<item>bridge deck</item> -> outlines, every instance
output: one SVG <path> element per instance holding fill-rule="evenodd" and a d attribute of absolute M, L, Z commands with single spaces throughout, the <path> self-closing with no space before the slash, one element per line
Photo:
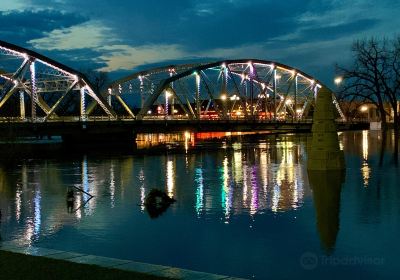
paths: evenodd
<path fill-rule="evenodd" d="M 307 132 L 311 131 L 312 121 L 275 121 L 253 120 L 168 120 L 153 119 L 141 120 L 124 119 L 114 120 L 102 118 L 91 118 L 85 121 L 81 121 L 73 119 L 65 119 L 54 121 L 39 122 L 33 123 L 26 121 L 0 120 L 1 137 L 16 137 L 70 135 L 90 134 L 97 135 L 136 133 L 169 133 L 187 131 L 197 132 L 218 131 L 270 131 L 275 132 L 279 131 L 284 132 Z M 361 129 L 368 129 L 370 123 L 346 123 L 338 122 L 338 130 Z"/>

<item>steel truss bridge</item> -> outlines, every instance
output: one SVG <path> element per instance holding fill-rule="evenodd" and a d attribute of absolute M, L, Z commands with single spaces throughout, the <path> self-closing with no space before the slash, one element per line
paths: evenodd
<path fill-rule="evenodd" d="M 297 69 L 276 62 L 260 60 L 230 60 L 199 64 L 173 65 L 136 73 L 112 83 L 105 92 L 95 92 L 86 77 L 79 72 L 35 52 L 1 41 L 0 43 L 0 116 L 4 118 L 12 118 L 16 121 L 43 122 L 58 121 L 67 119 L 81 121 L 103 116 L 110 119 L 158 119 L 219 120 L 223 119 L 302 120 L 308 118 L 318 91 L 323 85 L 312 77 Z M 334 102 L 338 111 L 338 116 L 344 118 L 339 106 L 334 97 Z"/>
<path fill-rule="evenodd" d="M 214 124 L 231 124 L 264 123 L 280 125 L 281 122 L 309 123 L 315 98 L 323 85 L 319 81 L 299 70 L 276 62 L 252 59 L 228 60 L 208 63 L 172 65 L 135 73 L 110 84 L 105 92 L 96 92 L 88 79 L 81 73 L 38 53 L 0 40 L 0 123 L 5 122 L 24 127 L 56 127 L 58 123 L 70 123 L 87 124 L 104 121 L 134 125 L 135 130 L 146 124 L 156 127 L 156 123 L 162 123 L 167 127 L 169 123 L 178 127 L 188 127 L 184 124 L 203 123 L 210 127 Z M 338 112 L 337 116 L 344 120 L 344 116 L 334 95 L 333 100 Z"/>

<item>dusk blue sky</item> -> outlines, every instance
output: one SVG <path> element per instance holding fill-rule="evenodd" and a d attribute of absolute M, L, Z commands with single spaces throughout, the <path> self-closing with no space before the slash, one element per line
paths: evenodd
<path fill-rule="evenodd" d="M 48 56 L 76 69 L 92 68 L 111 72 L 111 76 L 117 78 L 131 72 L 165 64 L 221 59 L 244 58 L 254 58 L 278 61 L 298 68 L 327 84 L 332 85 L 335 63 L 344 64 L 349 63 L 351 56 L 350 48 L 353 41 L 371 36 L 382 37 L 392 37 L 398 34 L 400 23 L 400 0 L 358 0 L 354 1 L 334 0 L 319 1 L 309 0 L 288 0 L 284 1 L 262 0 L 205 0 L 201 1 L 181 0 L 148 0 L 144 1 L 100 0 L 0 0 L 0 39 L 31 49 Z"/>

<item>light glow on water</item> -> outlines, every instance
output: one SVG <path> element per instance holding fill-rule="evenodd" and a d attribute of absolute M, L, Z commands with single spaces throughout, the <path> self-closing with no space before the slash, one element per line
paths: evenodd
<path fill-rule="evenodd" d="M 230 176 L 229 175 L 228 158 L 226 156 L 223 161 L 223 165 L 221 173 L 222 186 L 221 189 L 221 205 L 224 210 L 225 220 L 226 223 L 229 223 L 229 219 L 231 204 L 229 180 Z"/>
<path fill-rule="evenodd" d="M 362 131 L 362 147 L 363 157 L 363 161 L 361 169 L 363 179 L 363 183 L 364 187 L 368 187 L 368 185 L 370 177 L 371 170 L 368 164 L 368 154 L 369 146 L 368 131 Z"/>
<path fill-rule="evenodd" d="M 110 192 L 111 208 L 114 208 L 115 206 L 115 173 L 114 169 L 115 169 L 113 160 L 112 162 L 111 160 L 110 173 Z"/>
<path fill-rule="evenodd" d="M 166 172 L 167 186 L 167 190 L 168 196 L 173 197 L 174 197 L 175 185 L 175 181 L 174 183 L 175 177 L 174 162 L 172 159 L 168 159 L 167 162 Z"/>
<path fill-rule="evenodd" d="M 140 206 L 142 213 L 145 209 L 145 197 L 146 193 L 145 186 L 145 180 L 144 171 L 142 167 L 139 172 L 139 176 L 138 176 L 140 184 Z"/>
<path fill-rule="evenodd" d="M 396 167 L 391 165 L 392 154 L 385 152 L 382 167 L 378 166 L 380 153 L 379 136 L 364 132 L 344 132 L 340 136 L 343 140 L 347 168 L 344 181 L 336 180 L 337 174 L 311 177 L 305 167 L 307 155 L 305 137 L 293 136 L 260 137 L 255 140 L 236 142 L 234 138 L 221 140 L 195 152 L 165 153 L 147 156 L 100 157 L 86 155 L 74 160 L 40 159 L 25 161 L 10 171 L 0 170 L 0 208 L 3 214 L 0 230 L 2 240 L 15 240 L 22 245 L 44 247 L 173 266 L 206 272 L 258 279 L 307 277 L 310 271 L 302 268 L 299 259 L 304 252 L 311 252 L 320 258 L 330 256 L 338 258 L 350 256 L 359 257 L 365 255 L 385 258 L 385 263 L 379 266 L 364 264 L 362 269 L 380 278 L 393 274 L 399 245 L 397 241 L 397 223 L 400 204 L 397 187 L 400 181 Z M 163 189 L 178 201 L 156 219 L 150 218 L 144 202 L 149 191 L 154 187 Z M 67 212 L 66 199 L 66 186 L 77 186 L 96 196 L 85 205 L 85 195 L 76 191 L 74 213 Z M 327 266 L 313 271 L 320 279 L 335 273 L 347 276 L 360 268 L 346 266 L 342 272 L 340 267 Z M 390 242 L 391 250 L 382 249 Z M 364 166 L 368 166 L 368 174 L 363 172 Z M 384 178 L 384 188 L 378 178 Z M 359 188 L 367 182 L 369 188 Z M 85 236 L 85 242 L 75 242 Z M 174 248 L 174 254 L 165 253 Z M 241 263 L 237 267 L 231 263 Z M 384 240 L 376 236 L 385 236 Z M 209 259 L 211 255 L 218 258 Z"/>
<path fill-rule="evenodd" d="M 41 224 L 41 197 L 40 188 L 39 186 L 35 192 L 34 199 L 34 229 L 33 234 L 37 239 L 40 232 Z"/>
<path fill-rule="evenodd" d="M 366 131 L 362 131 L 362 148 L 363 154 L 363 158 L 366 162 L 368 159 L 368 131 L 364 130 Z"/>
<path fill-rule="evenodd" d="M 204 186 L 203 171 L 202 167 L 198 167 L 195 171 L 196 175 L 195 181 L 197 185 L 196 192 L 196 207 L 195 205 L 197 215 L 200 216 L 201 212 L 202 213 L 204 205 Z"/>

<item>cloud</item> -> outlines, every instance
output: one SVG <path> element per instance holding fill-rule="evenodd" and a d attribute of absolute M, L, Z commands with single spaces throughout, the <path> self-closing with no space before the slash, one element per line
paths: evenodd
<path fill-rule="evenodd" d="M 87 20 L 86 18 L 77 14 L 57 11 L 48 9 L 46 10 L 29 10 L 0 12 L 0 35 L 2 39 L 22 45 L 26 45 L 27 41 L 40 37 L 44 34 L 58 28 L 67 28 L 83 22 Z"/>
<path fill-rule="evenodd" d="M 369 30 L 380 22 L 380 20 L 374 19 L 363 19 L 333 26 L 329 26 L 320 28 L 314 28 L 306 29 L 302 31 L 300 36 L 302 36 L 305 38 L 310 38 L 310 41 L 321 40 L 334 39 L 342 37 L 346 37 L 347 35 L 351 35 L 359 33 L 363 31 Z"/>
<path fill-rule="evenodd" d="M 106 71 L 125 70 L 129 70 L 142 65 L 168 60 L 180 58 L 183 58 L 188 55 L 183 51 L 179 45 L 146 45 L 138 47 L 133 47 L 126 45 L 115 45 L 101 48 L 104 54 L 98 58 L 106 64 L 106 66 L 99 70 Z"/>
<path fill-rule="evenodd" d="M 49 50 L 63 50 L 61 51 L 89 48 L 97 48 L 109 43 L 111 29 L 104 26 L 99 21 L 90 21 L 82 24 L 69 27 L 70 28 L 55 29 L 49 32 L 45 33 L 45 37 L 30 40 L 29 42 L 34 48 Z"/>
<path fill-rule="evenodd" d="M 350 3 L 345 0 L 306 0 L 302 1 L 294 0 L 279 1 L 267 0 L 201 0 L 177 0 L 161 1 L 157 0 L 137 1 L 81 0 L 59 0 L 55 1 L 41 0 L 0 0 L 0 37 L 4 40 L 27 46 L 70 65 L 79 68 L 79 63 L 110 71 L 125 71 L 170 62 L 231 58 L 255 58 L 279 61 L 318 75 L 327 77 L 336 61 L 349 56 L 351 42 L 355 39 L 376 35 L 389 36 L 400 24 L 400 18 L 397 14 L 400 7 L 400 2 L 393 0 L 355 0 Z"/>
<path fill-rule="evenodd" d="M 23 1 L 17 0 L 2 0 L 0 7 L 0 11 L 9 11 L 22 9 L 25 7 L 25 3 Z"/>

